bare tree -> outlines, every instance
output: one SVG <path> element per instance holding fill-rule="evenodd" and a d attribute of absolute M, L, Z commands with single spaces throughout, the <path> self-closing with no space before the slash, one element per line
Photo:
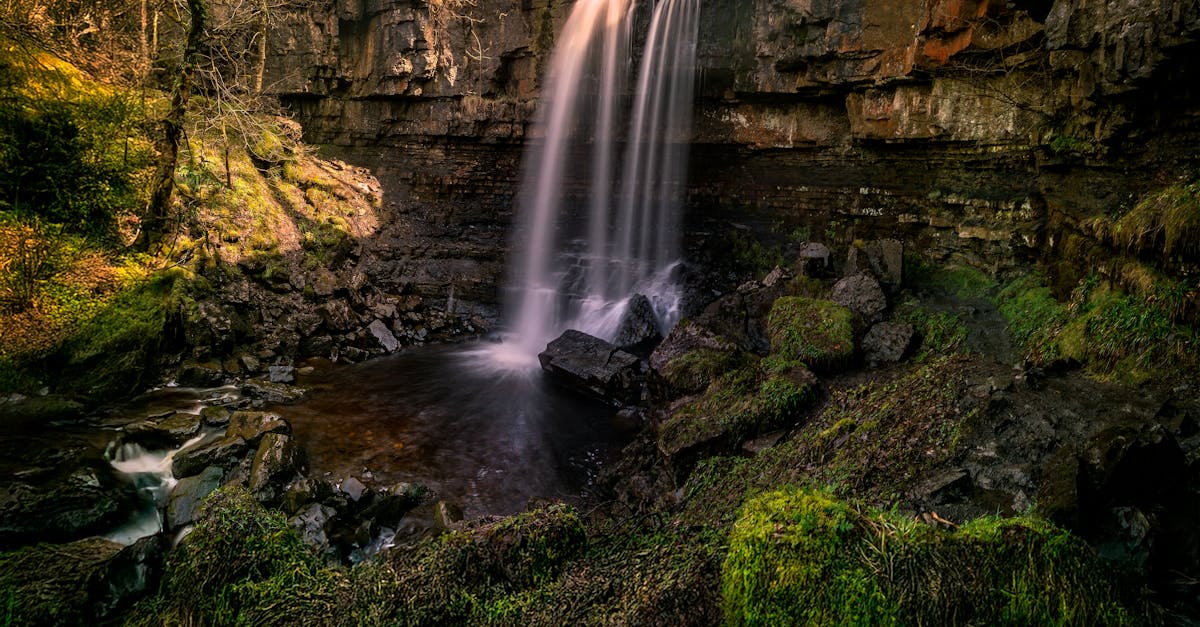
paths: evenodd
<path fill-rule="evenodd" d="M 166 114 L 160 123 L 161 133 L 157 140 L 159 156 L 152 180 L 151 199 L 141 221 L 141 228 L 134 246 L 148 252 L 160 243 L 172 217 L 172 197 L 175 187 L 175 174 L 188 106 L 192 93 L 194 76 L 202 57 L 208 11 L 205 0 L 187 0 L 189 24 L 181 55 L 173 76 L 170 105 Z"/>

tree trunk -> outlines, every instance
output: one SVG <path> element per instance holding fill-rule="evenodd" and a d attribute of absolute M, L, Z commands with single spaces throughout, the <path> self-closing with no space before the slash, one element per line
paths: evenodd
<path fill-rule="evenodd" d="M 172 85 L 171 104 L 165 117 L 161 122 L 162 132 L 157 142 L 159 155 L 153 178 L 151 198 L 146 212 L 141 221 L 141 229 L 134 246 L 141 250 L 149 251 L 160 243 L 173 216 L 172 201 L 175 174 L 187 107 L 192 88 L 192 79 L 200 56 L 207 14 L 204 0 L 187 0 L 190 22 L 182 56 Z"/>
<path fill-rule="evenodd" d="M 262 96 L 263 85 L 267 55 L 268 13 L 269 9 L 266 0 L 263 0 L 260 7 L 260 30 L 258 34 L 259 40 L 259 56 L 255 84 L 255 96 Z"/>

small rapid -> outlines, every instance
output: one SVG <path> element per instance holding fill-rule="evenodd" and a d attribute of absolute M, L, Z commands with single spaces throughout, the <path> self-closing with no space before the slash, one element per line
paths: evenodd
<path fill-rule="evenodd" d="M 127 521 L 105 535 L 106 539 L 122 544 L 129 545 L 142 538 L 160 533 L 165 529 L 162 512 L 171 493 L 177 482 L 172 473 L 172 462 L 177 452 L 202 440 L 206 436 L 201 433 L 175 449 L 149 449 L 137 443 L 115 440 L 109 444 L 104 456 L 111 466 L 135 487 L 139 501 L 139 507 L 132 512 Z"/>

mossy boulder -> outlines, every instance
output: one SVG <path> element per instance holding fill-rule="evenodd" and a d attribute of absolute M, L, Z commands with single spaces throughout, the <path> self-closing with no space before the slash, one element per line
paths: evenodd
<path fill-rule="evenodd" d="M 23 625 L 84 624 L 91 618 L 94 606 L 101 601 L 99 593 L 104 584 L 106 566 L 124 548 L 116 543 L 99 538 L 89 538 L 63 545 L 41 544 L 24 548 L 8 553 L 0 553 L 0 590 L 4 591 L 0 604 L 5 617 L 4 624 Z"/>
<path fill-rule="evenodd" d="M 179 272 L 165 272 L 145 284 L 116 296 L 91 318 L 81 324 L 50 358 L 49 362 L 60 375 L 64 391 L 107 399 L 139 392 L 157 373 L 160 359 L 177 347 L 180 340 L 177 336 L 181 298 Z"/>
<path fill-rule="evenodd" d="M 1136 622 L 1105 566 L 1082 541 L 1038 518 L 979 518 L 952 532 L 942 531 L 894 514 L 857 508 L 823 492 L 787 487 L 748 500 L 730 534 L 729 550 L 723 568 L 722 590 L 726 622 L 733 625 L 830 624 L 1124 624 Z"/>
<path fill-rule="evenodd" d="M 687 467 L 686 459 L 692 457 L 702 449 L 732 448 L 743 441 L 766 430 L 776 428 L 797 417 L 800 411 L 817 398 L 817 380 L 801 363 L 771 358 L 762 360 L 751 358 L 751 364 L 718 375 L 701 396 L 677 409 L 659 428 L 658 445 L 661 452 L 673 461 L 679 471 Z"/>
<path fill-rule="evenodd" d="M 300 624 L 338 624 L 339 582 L 346 577 L 345 573 L 323 567 L 288 523 L 281 512 L 264 509 L 246 490 L 235 486 L 217 489 L 204 502 L 194 529 L 169 556 L 159 595 L 136 608 L 129 624 L 262 624 L 278 620 L 280 608 L 286 608 L 288 620 Z"/>
<path fill-rule="evenodd" d="M 702 392 L 723 373 L 752 365 L 755 359 L 752 355 L 738 350 L 724 350 L 713 348 L 701 347 L 682 354 L 668 361 L 659 373 L 661 382 L 670 394 L 692 394 Z"/>
<path fill-rule="evenodd" d="M 549 583 L 556 578 L 567 563 L 583 554 L 588 548 L 587 534 L 580 518 L 573 508 L 559 503 L 506 518 L 475 523 L 420 545 L 413 551 L 394 553 L 389 564 L 399 577 L 394 593 L 402 602 L 401 612 L 411 624 L 430 624 L 465 623 L 482 611 L 481 602 L 486 597 Z"/>
<path fill-rule="evenodd" d="M 853 329 L 853 314 L 846 308 L 833 302 L 809 298 L 788 296 L 776 299 L 768 317 L 768 333 L 771 345 L 771 353 L 787 359 L 799 360 L 818 373 L 835 371 L 849 363 L 854 352 Z"/>

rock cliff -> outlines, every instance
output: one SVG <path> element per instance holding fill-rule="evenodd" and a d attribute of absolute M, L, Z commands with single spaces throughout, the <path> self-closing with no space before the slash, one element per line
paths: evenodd
<path fill-rule="evenodd" d="M 1121 211 L 1154 187 L 1196 177 L 1200 122 L 1194 59 L 1200 48 L 1200 3 L 1195 0 L 1022 0 L 705 0 L 702 18 L 700 86 L 689 198 L 690 222 L 695 233 L 712 220 L 735 221 L 781 237 L 805 235 L 837 245 L 881 232 L 902 234 L 934 258 L 956 255 L 995 270 L 1075 252 L 1063 248 L 1090 216 Z M 536 103 L 541 73 L 571 4 L 558 0 L 340 0 L 310 3 L 283 17 L 270 35 L 269 82 L 306 129 L 306 138 L 347 161 L 371 167 L 383 183 L 388 217 L 375 244 L 376 270 L 422 296 L 444 297 L 453 286 L 461 306 L 485 307 L 497 300 L 519 172 L 521 146 Z"/>

